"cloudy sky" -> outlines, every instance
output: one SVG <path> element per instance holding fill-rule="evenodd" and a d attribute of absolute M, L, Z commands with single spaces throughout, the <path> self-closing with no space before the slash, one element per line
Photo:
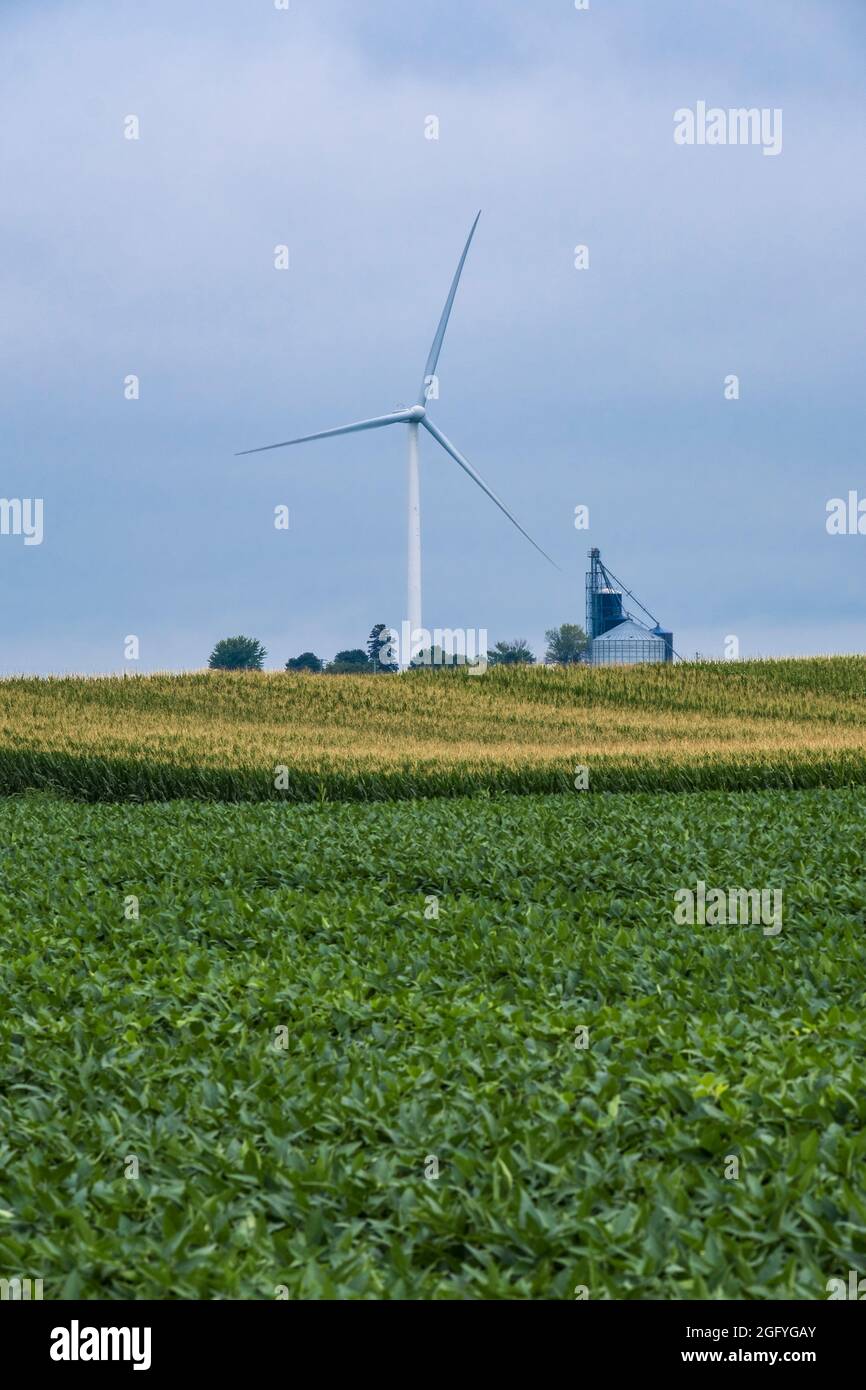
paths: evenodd
<path fill-rule="evenodd" d="M 726 635 L 738 635 L 742 655 L 866 650 L 866 536 L 826 534 L 827 499 L 866 489 L 863 74 L 866 10 L 861 0 L 593 1 L 585 13 L 570 0 L 363 0 L 172 0 L 5 0 L 0 10 L 0 225 L 2 497 L 45 499 L 43 544 L 0 534 L 4 672 L 124 669 L 124 637 L 139 636 L 141 669 L 201 667 L 218 637 L 243 631 L 265 642 L 270 667 L 309 647 L 325 657 L 406 616 L 405 433 L 398 428 L 239 459 L 234 451 L 384 412 L 413 399 L 450 279 L 474 214 L 483 209 L 440 362 L 440 395 L 430 412 L 563 571 L 556 573 L 422 431 L 422 504 L 425 625 L 487 627 L 491 639 L 524 635 L 540 652 L 545 627 L 583 618 L 586 552 L 591 543 L 667 627 L 681 653 L 722 656 Z M 707 106 L 782 109 L 783 149 L 775 158 L 755 146 L 679 146 L 673 140 L 675 110 Z M 274 529 L 274 507 L 290 507 L 291 530 Z M 575 506 L 589 506 L 590 531 L 574 530 Z M 274 246 L 289 246 L 290 269 L 274 269 Z M 589 246 L 589 269 L 575 269 L 575 245 Z M 740 400 L 724 399 L 728 375 L 739 376 Z M 135 374 L 141 398 L 125 400 L 124 379 Z M 128 115 L 139 119 L 139 140 L 124 138 Z"/>

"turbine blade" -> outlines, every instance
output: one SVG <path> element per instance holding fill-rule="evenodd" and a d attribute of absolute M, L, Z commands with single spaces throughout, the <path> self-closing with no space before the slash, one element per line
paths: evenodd
<path fill-rule="evenodd" d="M 452 282 L 450 290 L 428 357 L 417 404 L 425 406 L 427 398 L 428 380 L 435 374 L 442 345 L 462 271 L 481 212 L 479 211 L 474 221 Z"/>
<path fill-rule="evenodd" d="M 546 560 L 558 570 L 561 569 L 544 550 L 534 541 L 461 453 L 450 442 L 426 415 L 421 422 L 440 444 L 508 518 L 521 533 Z"/>
<path fill-rule="evenodd" d="M 410 416 L 410 411 L 404 410 L 381 416 L 285 441 L 252 449 L 237 452 L 234 456 L 241 456 L 334 436 L 372 429 L 406 421 Z"/>

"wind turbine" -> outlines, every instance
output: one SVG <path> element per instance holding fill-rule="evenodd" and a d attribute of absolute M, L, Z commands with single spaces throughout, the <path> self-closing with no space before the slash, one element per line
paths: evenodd
<path fill-rule="evenodd" d="M 421 424 L 507 517 L 521 533 L 555 568 L 559 568 L 525 530 L 459 450 L 450 442 L 429 417 L 426 407 L 462 271 L 481 213 L 475 218 L 454 275 L 446 302 L 429 352 L 417 401 L 413 406 L 399 408 L 387 414 L 285 441 L 239 452 L 236 456 L 243 456 L 321 439 L 399 424 L 408 425 L 408 614 L 411 646 L 416 640 L 415 633 L 421 629 L 421 557 L 420 492 L 418 431 Z M 403 654 L 407 665 L 414 652 Z"/>

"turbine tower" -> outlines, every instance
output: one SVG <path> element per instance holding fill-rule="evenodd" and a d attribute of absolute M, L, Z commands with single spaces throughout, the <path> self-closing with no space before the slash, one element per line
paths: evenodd
<path fill-rule="evenodd" d="M 407 565 L 408 575 L 407 596 L 411 651 L 403 654 L 406 666 L 414 654 L 415 633 L 420 633 L 422 623 L 419 443 L 419 424 L 423 426 L 441 446 L 508 518 L 521 533 L 555 568 L 559 568 L 551 558 L 529 535 L 459 450 L 450 442 L 429 417 L 426 409 L 441 350 L 464 264 L 481 214 L 479 210 L 472 226 L 453 278 L 450 289 L 427 360 L 417 401 L 413 406 L 400 408 L 387 414 L 285 441 L 239 452 L 236 456 L 243 456 L 335 436 L 401 424 L 408 425 L 408 511 L 407 518 L 408 540 Z"/>

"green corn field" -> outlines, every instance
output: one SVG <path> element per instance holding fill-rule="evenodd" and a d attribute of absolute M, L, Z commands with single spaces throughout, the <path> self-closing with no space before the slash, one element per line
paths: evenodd
<path fill-rule="evenodd" d="M 492 669 L 480 676 L 440 671 L 376 677 L 207 672 L 185 675 L 3 680 L 0 684 L 0 793 L 43 787 L 89 800 L 200 798 L 223 800 L 382 800 L 495 792 L 528 793 L 574 791 L 576 768 L 586 767 L 589 791 L 802 788 L 866 783 L 866 658 L 849 657 L 622 668 Z"/>

